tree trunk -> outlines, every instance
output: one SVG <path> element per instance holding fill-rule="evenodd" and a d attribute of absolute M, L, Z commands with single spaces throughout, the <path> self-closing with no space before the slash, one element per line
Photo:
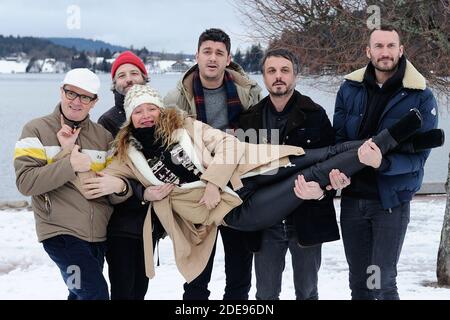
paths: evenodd
<path fill-rule="evenodd" d="M 440 246 L 439 245 L 437 264 L 437 273 L 438 285 L 442 286 L 446 285 L 446 286 L 450 285 L 450 187 L 449 189 L 450 181 L 450 161 L 449 163 L 449 168 L 447 180 L 446 185 L 446 192 L 447 196 L 446 207 L 443 224 L 441 235 Z"/>

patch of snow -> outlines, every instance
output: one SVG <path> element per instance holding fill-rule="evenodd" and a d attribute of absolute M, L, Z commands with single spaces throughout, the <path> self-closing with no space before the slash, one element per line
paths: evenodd
<path fill-rule="evenodd" d="M 0 60 L 0 73 L 25 73 L 29 62 L 28 60 L 18 62 L 14 61 L 12 61 Z"/>
<path fill-rule="evenodd" d="M 66 299 L 67 291 L 57 267 L 50 259 L 36 239 L 33 214 L 28 211 L 0 211 L 0 289 L 0 299 Z M 436 280 L 436 261 L 446 201 L 445 196 L 429 196 L 425 197 L 416 197 L 411 204 L 411 218 L 398 267 L 398 283 L 399 291 L 401 299 L 450 299 L 450 289 L 437 288 L 432 285 Z M 348 269 L 341 240 L 322 245 L 322 263 L 319 275 L 319 299 L 349 300 L 351 295 L 348 286 Z M 170 239 L 166 238 L 159 243 L 160 266 L 156 267 L 156 277 L 150 281 L 146 299 L 158 300 L 182 299 L 184 281 L 176 268 Z M 218 300 L 222 299 L 225 282 L 223 245 L 219 238 L 217 245 L 213 272 L 209 288 L 212 299 Z M 290 255 L 286 254 L 286 268 L 283 274 L 283 285 L 280 299 L 295 299 L 295 293 Z M 250 298 L 255 299 L 255 277 L 253 276 Z M 339 200 L 335 200 L 336 208 L 339 215 Z M 104 275 L 107 280 L 107 264 L 105 264 Z"/>

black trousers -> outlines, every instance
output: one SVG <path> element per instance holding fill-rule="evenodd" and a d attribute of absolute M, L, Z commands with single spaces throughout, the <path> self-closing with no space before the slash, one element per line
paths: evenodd
<path fill-rule="evenodd" d="M 291 157 L 292 166 L 282 167 L 273 172 L 248 178 L 242 180 L 244 187 L 237 191 L 244 203 L 225 216 L 224 220 L 227 225 L 238 230 L 247 231 L 253 231 L 262 230 L 274 225 L 288 215 L 304 201 L 296 196 L 293 190 L 298 175 L 304 175 L 306 181 L 316 181 L 323 188 L 329 184 L 329 172 L 333 169 L 338 169 L 349 177 L 366 166 L 358 160 L 357 150 L 363 144 L 364 140 L 346 142 L 333 146 L 322 148 L 306 150 L 304 155 Z M 386 129 L 372 138 L 384 155 L 398 145 Z"/>
<path fill-rule="evenodd" d="M 291 158 L 292 166 L 279 168 L 274 172 L 243 179 L 244 187 L 237 191 L 244 203 L 225 216 L 224 220 L 229 227 L 243 231 L 253 231 L 262 230 L 274 225 L 288 215 L 304 201 L 296 196 L 293 191 L 295 178 L 302 173 L 307 181 L 316 181 L 323 187 L 329 184 L 329 172 L 335 168 L 340 170 L 349 176 L 365 167 L 358 159 L 357 150 L 364 142 L 364 140 L 347 142 L 333 146 L 317 149 L 306 150 L 305 155 Z M 206 288 L 211 278 L 215 249 L 215 245 L 205 270 L 189 284 L 185 283 L 183 299 L 188 300 L 208 299 L 210 291 Z M 227 284 L 230 288 L 240 288 L 240 297 L 243 297 L 244 288 L 251 288 L 247 280 L 251 279 L 251 260 L 249 259 L 241 266 L 237 262 L 228 267 Z M 372 139 L 384 154 L 398 145 L 386 129 Z M 243 273 L 241 280 L 236 282 L 242 285 L 230 284 L 233 274 L 238 275 L 239 271 Z M 239 299 L 239 293 L 227 294 L 227 289 L 224 298 Z M 237 259 L 239 255 L 231 249 L 228 255 Z M 235 236 L 228 239 L 231 243 L 239 240 Z M 241 247 L 245 247 L 245 241 L 235 244 Z M 248 290 L 245 298 L 248 299 Z M 227 240 L 224 240 L 224 248 Z M 250 268 L 250 276 L 247 272 Z"/>
<path fill-rule="evenodd" d="M 246 232 L 239 231 L 228 227 L 219 227 L 224 249 L 226 284 L 223 300 L 248 300 L 251 284 L 253 254 L 245 244 L 246 242 L 245 236 Z M 208 289 L 208 285 L 211 279 L 216 247 L 215 242 L 212 253 L 206 266 L 202 273 L 190 283 L 184 283 L 184 289 L 183 300 L 208 300 L 210 293 Z"/>
<path fill-rule="evenodd" d="M 106 258 L 108 265 L 108 272 L 111 288 L 111 300 L 143 300 L 147 291 L 149 279 L 147 277 L 145 271 L 143 240 L 125 237 L 115 236 L 108 236 Z"/>

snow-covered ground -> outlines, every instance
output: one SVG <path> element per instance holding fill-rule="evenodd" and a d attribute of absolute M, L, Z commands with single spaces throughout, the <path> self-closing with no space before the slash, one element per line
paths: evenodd
<path fill-rule="evenodd" d="M 33 214 L 27 211 L 0 211 L 0 299 L 66 299 L 67 292 L 57 268 L 48 257 L 36 239 Z M 435 274 L 437 253 L 445 206 L 445 196 L 416 197 L 411 204 L 411 219 L 398 268 L 398 283 L 401 299 L 450 299 L 450 290 L 433 286 L 436 280 Z M 321 299 L 349 299 L 350 295 L 348 287 L 348 270 L 341 240 L 323 245 L 322 264 L 319 276 L 319 294 Z M 160 266 L 156 268 L 156 277 L 150 281 L 147 299 L 181 299 L 183 280 L 175 266 L 170 241 L 167 237 L 160 244 Z M 219 240 L 210 288 L 212 299 L 221 299 L 225 282 L 223 249 Z M 286 269 L 283 276 L 283 287 L 280 299 L 295 299 L 289 253 L 286 260 Z M 253 284 L 250 294 L 252 300 L 255 295 L 255 288 Z M 337 199 L 336 206 L 339 212 L 339 203 Z M 108 272 L 105 267 L 105 278 Z"/>
<path fill-rule="evenodd" d="M 19 62 L 14 61 L 0 60 L 0 73 L 24 73 L 26 72 L 26 68 L 28 65 L 29 61 L 25 61 Z"/>

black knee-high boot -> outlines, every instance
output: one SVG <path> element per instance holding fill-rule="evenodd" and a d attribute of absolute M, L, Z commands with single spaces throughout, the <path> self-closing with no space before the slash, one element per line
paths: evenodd
<path fill-rule="evenodd" d="M 303 200 L 295 196 L 293 189 L 295 180 L 299 174 L 304 175 L 307 181 L 315 181 L 319 183 L 322 188 L 329 184 L 329 172 L 333 169 L 338 169 L 349 177 L 366 166 L 359 162 L 356 146 L 361 145 L 361 140 L 354 144 L 345 146 L 345 144 L 333 146 L 336 148 L 328 149 L 329 153 L 347 150 L 334 156 L 323 162 L 318 163 L 305 169 L 296 172 L 286 179 L 271 184 L 265 187 L 260 186 L 257 190 L 248 195 L 243 204 L 236 208 L 225 217 L 224 222 L 231 227 L 246 231 L 254 231 L 263 229 L 271 226 L 285 217 L 301 204 Z M 421 126 L 421 117 L 417 110 L 413 109 L 394 126 L 381 132 L 372 138 L 380 149 L 383 155 L 398 146 L 398 144 L 407 139 Z M 300 165 L 306 165 L 309 149 L 304 155 L 293 159 L 298 171 Z M 326 153 L 320 155 L 325 157 L 330 155 Z M 349 150 L 345 148 L 350 146 L 354 147 Z M 318 160 L 314 156 L 313 160 Z"/>
<path fill-rule="evenodd" d="M 357 149 L 352 149 L 309 167 L 295 172 L 288 177 L 274 183 L 268 184 L 264 186 L 249 186 L 244 183 L 244 188 L 237 191 L 243 200 L 243 202 L 240 206 L 233 209 L 230 213 L 225 216 L 224 221 L 227 226 L 244 231 L 255 231 L 265 229 L 279 222 L 299 206 L 304 200 L 297 197 L 293 191 L 295 181 L 299 175 L 304 175 L 306 181 L 315 181 L 319 183 L 322 188 L 329 184 L 329 172 L 333 169 L 338 169 L 343 172 L 348 176 L 365 167 L 365 166 L 358 161 Z"/>
<path fill-rule="evenodd" d="M 263 174 L 258 175 L 242 179 L 243 185 L 248 188 L 252 188 L 259 187 L 275 183 L 288 177 L 295 173 L 298 173 L 300 169 L 305 168 L 344 152 L 350 150 L 359 148 L 363 144 L 365 140 L 359 140 L 355 141 L 350 141 L 331 146 L 314 149 L 305 149 L 305 154 L 301 156 L 293 156 L 289 157 L 290 163 L 287 165 L 270 171 Z"/>
<path fill-rule="evenodd" d="M 397 147 L 395 148 L 394 152 L 409 153 L 416 153 L 442 146 L 445 141 L 445 132 L 441 129 L 432 129 L 426 132 L 422 132 L 415 134 L 406 141 L 402 143 Z"/>
<path fill-rule="evenodd" d="M 329 178 L 329 172 L 333 169 L 338 169 L 347 176 L 349 177 L 365 167 L 367 165 L 360 163 L 358 155 L 358 149 L 352 149 L 332 157 L 325 161 L 321 162 L 302 170 L 301 174 L 303 174 L 306 181 L 317 181 L 322 188 L 327 186 L 330 183 Z M 404 140 L 409 137 L 405 134 L 402 139 L 395 140 L 388 129 L 382 131 L 371 139 L 379 148 L 382 155 L 384 155 L 395 148 Z"/>
<path fill-rule="evenodd" d="M 357 149 L 363 144 L 365 140 L 358 140 L 356 141 L 350 141 L 327 147 L 315 149 L 305 149 L 305 154 L 301 156 L 294 156 L 290 157 L 290 164 L 284 167 L 281 167 L 261 175 L 254 176 L 249 178 L 243 179 L 243 183 L 246 188 L 252 189 L 270 184 L 275 183 L 287 177 L 303 168 L 308 167 L 337 155 L 353 149 Z M 411 109 L 409 113 L 403 117 L 395 124 L 391 127 L 383 130 L 371 139 L 377 144 L 383 155 L 396 147 L 401 143 L 406 140 L 421 126 L 422 120 L 420 113 L 417 109 Z M 404 149 L 413 150 L 413 145 L 411 143 L 404 145 Z"/>

